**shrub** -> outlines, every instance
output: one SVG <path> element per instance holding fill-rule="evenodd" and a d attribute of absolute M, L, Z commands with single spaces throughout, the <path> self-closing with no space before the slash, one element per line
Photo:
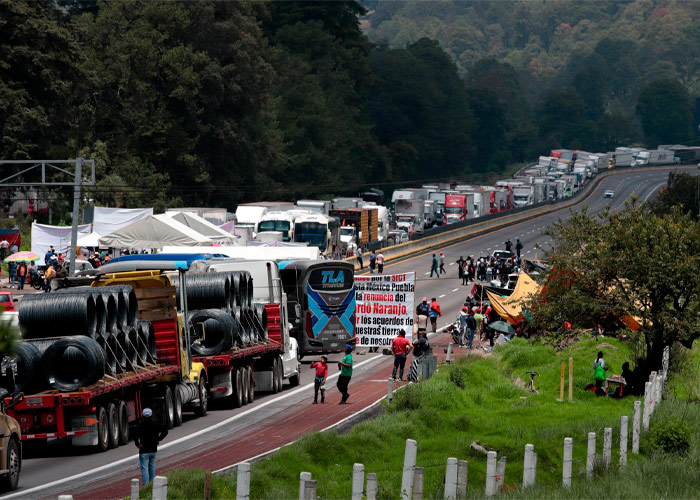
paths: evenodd
<path fill-rule="evenodd" d="M 388 411 L 392 413 L 408 410 L 415 410 L 421 407 L 422 391 L 421 384 L 413 384 L 393 394 L 393 402 L 388 407 Z"/>
<path fill-rule="evenodd" d="M 681 420 L 674 418 L 664 420 L 660 421 L 652 427 L 649 440 L 651 449 L 656 449 L 668 454 L 673 454 L 684 455 L 690 450 L 691 432 L 687 423 Z"/>

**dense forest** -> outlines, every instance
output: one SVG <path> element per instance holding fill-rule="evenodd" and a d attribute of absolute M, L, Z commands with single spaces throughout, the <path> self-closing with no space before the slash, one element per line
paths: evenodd
<path fill-rule="evenodd" d="M 623 2 L 358 2 L 195 2 L 55 0 L 0 0 L 0 159 L 72 158 L 78 155 L 96 160 L 98 185 L 86 194 L 102 205 L 139 206 L 199 205 L 232 207 L 242 201 L 356 193 L 363 186 L 408 184 L 425 180 L 464 179 L 478 173 L 502 171 L 509 164 L 531 160 L 557 146 L 606 152 L 618 145 L 693 142 L 694 97 L 700 94 L 700 2 Z"/>

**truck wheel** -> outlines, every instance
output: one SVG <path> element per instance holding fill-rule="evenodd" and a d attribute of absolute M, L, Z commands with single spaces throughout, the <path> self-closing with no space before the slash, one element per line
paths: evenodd
<path fill-rule="evenodd" d="M 97 408 L 97 415 L 98 437 L 97 450 L 101 452 L 107 451 L 109 448 L 109 427 L 108 416 L 107 412 L 104 407 L 101 406 Z"/>
<path fill-rule="evenodd" d="M 195 408 L 195 416 L 202 417 L 206 416 L 208 407 L 208 395 L 206 387 L 206 382 L 205 378 L 200 376 L 198 388 L 199 406 Z"/>
<path fill-rule="evenodd" d="M 297 373 L 289 377 L 289 381 L 291 386 L 294 387 L 298 386 L 300 382 L 300 375 L 298 371 Z"/>
<path fill-rule="evenodd" d="M 278 363 L 277 364 L 277 372 L 278 390 L 280 393 L 283 389 L 284 379 L 284 369 L 282 360 L 280 356 L 278 356 L 277 359 Z"/>
<path fill-rule="evenodd" d="M 8 443 L 6 461 L 7 459 L 6 467 L 8 471 L 6 476 L 2 478 L 0 484 L 3 491 L 7 491 L 16 490 L 18 486 L 21 469 L 21 465 L 22 459 L 19 450 L 19 445 L 15 439 L 9 439 Z"/>
<path fill-rule="evenodd" d="M 164 414 L 163 423 L 167 429 L 172 429 L 174 426 L 174 415 L 175 411 L 174 409 L 173 394 L 171 388 L 166 386 L 163 393 L 164 401 Z"/>
<path fill-rule="evenodd" d="M 249 381 L 248 388 L 248 402 L 251 403 L 254 401 L 255 395 L 255 389 L 254 374 L 252 366 L 248 366 L 246 369 Z"/>
<path fill-rule="evenodd" d="M 115 448 L 119 446 L 119 416 L 118 412 L 117 407 L 114 403 L 109 403 L 106 410 L 107 414 L 108 422 L 108 430 L 109 448 Z"/>
<path fill-rule="evenodd" d="M 231 370 L 232 381 L 232 385 L 234 389 L 234 394 L 232 395 L 233 403 L 234 408 L 240 408 L 244 404 L 243 399 L 243 385 L 242 376 L 241 372 L 239 368 L 235 368 Z"/>
<path fill-rule="evenodd" d="M 173 387 L 174 401 L 174 416 L 173 423 L 175 427 L 179 427 L 182 423 L 182 397 L 180 392 L 177 387 Z"/>
<path fill-rule="evenodd" d="M 119 401 L 117 410 L 119 417 L 119 445 L 126 445 L 129 440 L 129 418 L 127 404 L 123 401 Z"/>
<path fill-rule="evenodd" d="M 249 401 L 248 397 L 249 395 L 249 385 L 250 381 L 248 376 L 248 372 L 246 367 L 240 367 L 241 381 L 242 405 L 247 405 Z"/>

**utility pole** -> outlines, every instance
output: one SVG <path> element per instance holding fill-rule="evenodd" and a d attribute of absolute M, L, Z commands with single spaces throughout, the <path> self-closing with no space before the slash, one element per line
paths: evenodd
<path fill-rule="evenodd" d="M 73 276 L 75 272 L 75 266 L 77 247 L 78 224 L 79 216 L 79 212 L 82 178 L 82 170 L 83 158 L 79 157 L 75 159 L 75 177 L 74 194 L 72 218 L 71 245 L 70 258 L 69 276 Z"/>

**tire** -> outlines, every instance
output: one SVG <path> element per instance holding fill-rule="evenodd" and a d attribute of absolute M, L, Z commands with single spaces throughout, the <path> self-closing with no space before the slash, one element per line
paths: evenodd
<path fill-rule="evenodd" d="M 278 364 L 277 362 L 278 368 L 277 374 L 278 386 L 278 392 L 282 392 L 283 388 L 284 380 L 284 370 L 283 363 L 281 357 L 277 356 Z"/>
<path fill-rule="evenodd" d="M 4 491 L 9 491 L 16 490 L 18 487 L 22 463 L 22 458 L 18 442 L 14 439 L 10 438 L 8 442 L 6 459 L 7 461 L 6 466 L 8 470 L 7 474 L 0 482 L 0 488 Z"/>
<path fill-rule="evenodd" d="M 255 400 L 255 389 L 254 374 L 252 366 L 248 366 L 246 369 L 249 381 L 248 388 L 248 402 L 251 403 Z"/>
<path fill-rule="evenodd" d="M 119 445 L 125 445 L 128 443 L 130 434 L 129 429 L 129 418 L 127 404 L 123 401 L 119 401 L 117 409 L 119 417 Z"/>
<path fill-rule="evenodd" d="M 173 421 L 174 427 L 179 427 L 182 423 L 182 396 L 176 385 L 173 392 L 174 396 L 174 417 Z"/>
<path fill-rule="evenodd" d="M 234 408 L 239 408 L 244 405 L 243 396 L 243 383 L 240 369 L 234 368 L 231 373 L 232 375 L 232 382 L 234 390 L 234 394 L 232 395 L 233 403 Z"/>
<path fill-rule="evenodd" d="M 247 368 L 242 366 L 239 370 L 241 375 L 241 383 L 242 401 L 242 405 L 247 405 L 249 402 L 249 384 L 250 380 L 248 376 Z"/>
<path fill-rule="evenodd" d="M 289 381 L 291 386 L 294 387 L 298 386 L 300 382 L 300 374 L 298 373 L 289 377 Z"/>
<path fill-rule="evenodd" d="M 117 406 L 113 403 L 109 403 L 106 408 L 106 410 L 108 421 L 108 434 L 109 448 L 117 448 L 119 445 L 119 436 L 120 432 L 119 423 L 119 415 Z"/>
<path fill-rule="evenodd" d="M 164 400 L 163 411 L 164 409 L 163 424 L 167 429 L 172 429 L 174 426 L 174 412 L 175 414 L 174 406 L 174 402 L 172 390 L 168 387 L 166 387 L 163 394 Z"/>
<path fill-rule="evenodd" d="M 206 416 L 208 409 L 208 395 L 206 387 L 206 382 L 205 378 L 200 376 L 198 388 L 198 395 L 200 403 L 198 407 L 196 407 L 194 412 L 196 416 L 201 417 Z"/>
<path fill-rule="evenodd" d="M 97 408 L 97 417 L 98 423 L 96 424 L 98 427 L 98 442 L 96 446 L 97 451 L 102 452 L 106 452 L 109 448 L 109 427 L 108 416 L 107 412 L 104 407 L 101 406 Z"/>
<path fill-rule="evenodd" d="M 277 357 L 276 356 L 273 360 L 272 371 L 272 377 L 273 375 L 272 384 L 272 390 L 273 394 L 279 393 L 278 374 L 279 362 Z"/>

